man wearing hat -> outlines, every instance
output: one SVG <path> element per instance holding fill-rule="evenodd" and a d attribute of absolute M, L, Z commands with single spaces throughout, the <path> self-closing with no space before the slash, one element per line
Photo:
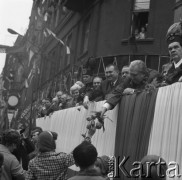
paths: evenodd
<path fill-rule="evenodd" d="M 83 68 L 82 74 L 83 82 L 85 85 L 85 86 L 80 89 L 80 94 L 78 99 L 80 103 L 81 101 L 83 102 L 85 95 L 90 92 L 93 88 L 93 82 L 92 84 L 93 75 L 92 70 L 89 68 Z M 85 108 L 88 108 L 86 104 L 85 103 Z"/>
<path fill-rule="evenodd" d="M 169 28 L 166 36 L 167 38 L 168 49 L 171 60 L 171 64 L 172 64 L 171 68 L 167 72 L 165 80 L 166 84 L 171 84 L 180 81 L 181 83 L 182 79 L 182 22 L 177 22 L 179 23 L 175 23 Z"/>

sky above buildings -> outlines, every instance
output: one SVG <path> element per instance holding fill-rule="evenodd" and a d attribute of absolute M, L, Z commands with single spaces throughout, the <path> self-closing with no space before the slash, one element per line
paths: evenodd
<path fill-rule="evenodd" d="M 17 35 L 10 34 L 7 30 L 9 28 L 13 29 L 14 30 L 20 34 L 24 35 L 26 31 L 28 28 L 29 22 L 29 18 L 31 14 L 32 4 L 33 4 L 33 0 L 0 0 L 0 44 L 2 45 L 6 45 L 13 46 L 14 43 L 17 37 Z M 6 54 L 2 53 L 0 53 L 0 74 L 2 71 L 4 66 Z"/>

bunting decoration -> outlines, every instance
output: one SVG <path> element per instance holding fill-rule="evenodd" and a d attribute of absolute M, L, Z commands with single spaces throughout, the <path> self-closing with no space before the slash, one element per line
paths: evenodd
<path fill-rule="evenodd" d="M 50 29 L 46 28 L 45 27 L 44 33 L 45 37 L 49 37 L 47 36 L 51 35 L 59 42 L 64 46 L 66 47 L 66 54 L 70 54 L 70 49 L 62 40 L 57 37 L 55 33 L 53 33 Z"/>
<path fill-rule="evenodd" d="M 28 68 L 29 66 L 31 61 L 34 54 L 34 53 L 31 49 L 29 52 L 29 57 Z"/>

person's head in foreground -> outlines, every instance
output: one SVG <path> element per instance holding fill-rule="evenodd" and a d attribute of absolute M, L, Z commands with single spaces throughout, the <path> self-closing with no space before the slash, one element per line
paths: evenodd
<path fill-rule="evenodd" d="M 16 130 L 10 129 L 12 130 L 7 130 L 3 133 L 2 138 L 2 144 L 8 148 L 10 152 L 13 152 L 17 147 L 20 143 L 20 135 Z"/>
<path fill-rule="evenodd" d="M 40 133 L 38 137 L 37 147 L 38 147 L 39 152 L 44 153 L 44 152 L 48 152 L 55 151 L 56 147 L 55 139 L 56 141 L 57 139 L 57 135 L 58 137 L 57 133 L 48 131 L 44 131 Z"/>
<path fill-rule="evenodd" d="M 76 165 L 80 167 L 81 171 L 84 170 L 91 168 L 95 167 L 94 166 L 94 164 L 97 158 L 97 151 L 95 147 L 90 143 L 86 141 L 84 141 L 73 150 L 73 155 L 75 162 Z"/>

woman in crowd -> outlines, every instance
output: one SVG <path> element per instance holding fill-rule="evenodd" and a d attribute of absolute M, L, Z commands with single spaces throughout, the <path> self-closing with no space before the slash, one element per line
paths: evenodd
<path fill-rule="evenodd" d="M 72 98 L 71 103 L 70 101 L 72 107 L 78 106 L 82 104 L 82 102 L 79 98 L 79 91 L 81 88 L 78 84 L 74 84 L 70 89 L 70 93 L 72 96 Z"/>

